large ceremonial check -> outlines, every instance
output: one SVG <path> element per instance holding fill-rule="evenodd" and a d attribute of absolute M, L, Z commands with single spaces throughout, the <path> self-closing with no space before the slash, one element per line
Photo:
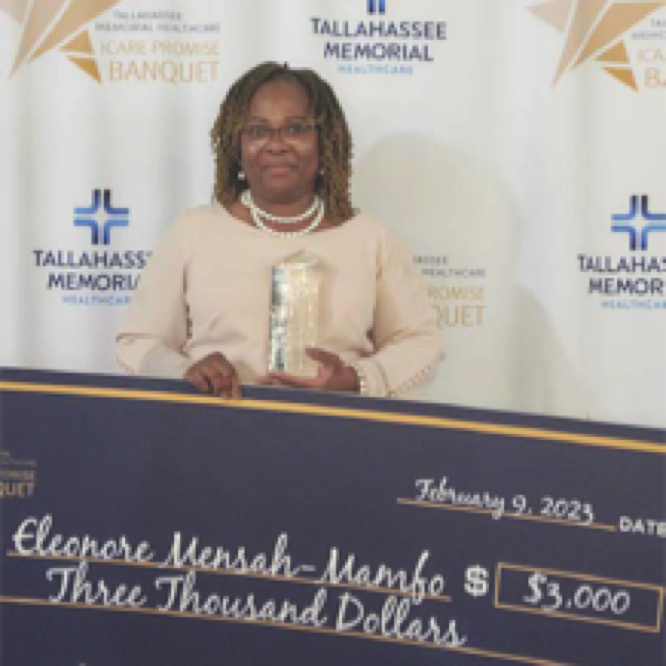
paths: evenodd
<path fill-rule="evenodd" d="M 197 394 L 180 382 L 6 370 L 0 376 L 2 426 L 1 483 L 2 495 L 2 665 L 13 666 L 259 665 L 405 665 L 505 663 L 646 666 L 664 664 L 664 602 L 666 534 L 664 433 L 660 431 L 302 391 L 246 388 L 243 399 L 232 403 Z"/>

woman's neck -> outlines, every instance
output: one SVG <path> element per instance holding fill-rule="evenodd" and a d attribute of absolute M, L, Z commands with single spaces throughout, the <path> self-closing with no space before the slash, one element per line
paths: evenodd
<path fill-rule="evenodd" d="M 259 194 L 252 192 L 252 198 L 256 206 L 260 209 L 272 215 L 283 217 L 294 217 L 300 215 L 310 208 L 313 202 L 314 197 L 314 193 L 306 193 L 299 197 L 292 200 L 286 201 L 264 198 Z"/>

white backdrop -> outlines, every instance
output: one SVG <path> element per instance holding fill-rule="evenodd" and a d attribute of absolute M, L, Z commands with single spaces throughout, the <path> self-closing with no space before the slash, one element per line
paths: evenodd
<path fill-rule="evenodd" d="M 266 59 L 314 68 L 334 86 L 348 115 L 355 142 L 354 201 L 358 207 L 379 217 L 412 247 L 437 310 L 447 358 L 436 381 L 422 398 L 450 403 L 657 426 L 666 426 L 666 228 L 666 49 L 665 4 L 582 0 L 384 0 L 330 0 L 0 0 L 0 200 L 3 327 L 0 361 L 3 365 L 116 373 L 113 336 L 145 254 L 182 209 L 210 200 L 213 174 L 208 135 L 224 92 L 243 71 Z M 75 212 L 90 207 L 98 190 L 100 209 Z M 103 226 L 113 221 L 104 245 Z"/>

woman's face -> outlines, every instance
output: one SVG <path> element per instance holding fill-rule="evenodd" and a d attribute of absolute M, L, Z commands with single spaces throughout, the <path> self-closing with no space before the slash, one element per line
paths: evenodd
<path fill-rule="evenodd" d="M 256 91 L 250 105 L 241 138 L 241 166 L 246 176 L 255 199 L 269 203 L 289 204 L 314 192 L 319 163 L 318 134 L 314 126 L 308 96 L 301 86 L 291 81 L 277 80 L 263 85 Z"/>

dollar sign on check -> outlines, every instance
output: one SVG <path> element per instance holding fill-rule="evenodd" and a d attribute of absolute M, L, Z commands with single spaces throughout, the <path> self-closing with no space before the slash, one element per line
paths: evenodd
<path fill-rule="evenodd" d="M 467 568 L 466 573 L 466 578 L 465 589 L 468 594 L 476 598 L 484 596 L 488 593 L 489 586 L 488 579 L 488 570 L 480 565 L 474 565 Z"/>

